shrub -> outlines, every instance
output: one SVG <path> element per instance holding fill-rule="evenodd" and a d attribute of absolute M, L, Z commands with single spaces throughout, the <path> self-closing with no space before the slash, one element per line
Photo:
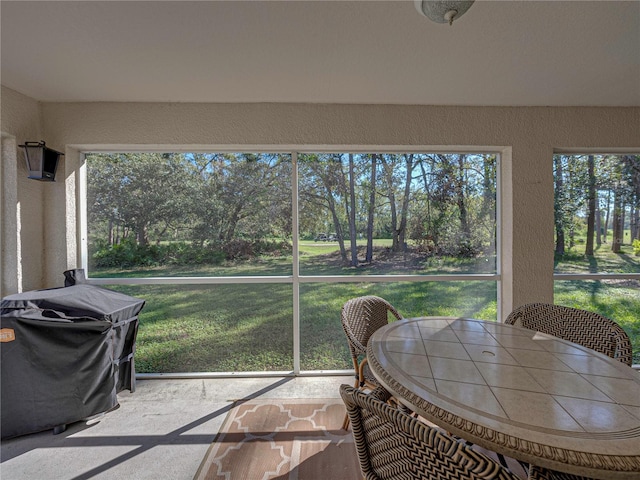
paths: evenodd
<path fill-rule="evenodd" d="M 222 246 L 214 243 L 203 244 L 186 242 L 170 242 L 143 246 L 137 244 L 133 238 L 126 238 L 119 244 L 111 245 L 101 240 L 96 240 L 90 248 L 94 252 L 92 256 L 92 268 L 125 268 L 174 265 L 174 266 L 197 265 L 218 265 L 227 260 L 246 260 L 261 255 L 273 257 L 279 257 L 283 255 L 291 255 L 292 247 L 290 243 L 285 241 L 272 241 L 236 239 Z"/>
<path fill-rule="evenodd" d="M 239 239 L 235 239 L 230 242 L 226 243 L 223 248 L 225 255 L 228 260 L 232 260 L 252 257 L 254 254 L 254 244 L 247 240 Z"/>
<path fill-rule="evenodd" d="M 143 246 L 136 244 L 135 240 L 126 238 L 120 244 L 109 245 L 104 242 L 97 243 L 95 252 L 92 257 L 93 268 L 126 268 L 146 266 L 173 265 L 219 264 L 226 258 L 225 253 L 212 246 L 205 246 L 195 245 L 185 242 L 175 242 L 164 244 Z"/>
<path fill-rule="evenodd" d="M 94 267 L 120 267 L 124 268 L 136 266 L 152 266 L 158 263 L 160 255 L 159 247 L 155 245 L 147 246 L 140 246 L 131 238 L 125 238 L 121 243 L 114 245 L 102 244 L 93 256 Z"/>
<path fill-rule="evenodd" d="M 637 240 L 634 240 L 632 245 L 635 256 L 640 256 L 640 239 L 635 239 Z"/>

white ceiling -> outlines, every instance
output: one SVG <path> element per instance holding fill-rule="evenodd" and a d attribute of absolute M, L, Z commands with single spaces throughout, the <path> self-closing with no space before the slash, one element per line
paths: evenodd
<path fill-rule="evenodd" d="M 436 24 L 417 13 L 412 0 L 378 1 L 305 0 L 167 1 L 1 1 L 1 84 L 41 101 L 279 102 L 458 105 L 607 106 L 640 106 L 640 1 L 501 1 L 477 0 L 470 10 L 452 25 Z"/>

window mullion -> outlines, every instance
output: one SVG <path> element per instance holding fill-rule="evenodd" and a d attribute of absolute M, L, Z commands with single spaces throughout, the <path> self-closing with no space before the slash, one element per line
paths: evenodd
<path fill-rule="evenodd" d="M 292 246 L 293 300 L 293 359 L 294 373 L 299 375 L 301 366 L 300 353 L 300 311 L 299 252 L 298 203 L 298 171 L 297 152 L 291 152 L 292 166 L 292 189 Z"/>

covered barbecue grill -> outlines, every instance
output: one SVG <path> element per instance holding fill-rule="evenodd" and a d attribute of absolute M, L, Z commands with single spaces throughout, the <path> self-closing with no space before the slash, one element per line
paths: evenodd
<path fill-rule="evenodd" d="M 0 322 L 1 388 L 1 437 L 6 438 L 54 428 L 54 432 L 64 430 L 67 424 L 111 410 L 118 405 L 117 393 L 123 390 L 135 391 L 135 374 L 134 355 L 139 313 L 145 304 L 143 300 L 103 288 L 86 284 L 78 284 L 61 288 L 33 291 L 8 296 L 2 299 Z"/>

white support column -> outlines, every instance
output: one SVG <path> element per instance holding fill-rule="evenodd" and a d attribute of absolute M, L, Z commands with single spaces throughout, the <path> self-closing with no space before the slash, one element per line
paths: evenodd
<path fill-rule="evenodd" d="M 513 310 L 513 263 L 512 259 L 513 251 L 513 230 L 514 226 L 513 209 L 512 156 L 512 151 L 510 147 L 502 150 L 500 154 L 497 173 L 498 175 L 497 220 L 498 243 L 497 248 L 498 255 L 497 260 L 497 270 L 502 279 L 498 282 L 497 301 L 497 320 L 503 323 L 508 314 Z"/>

